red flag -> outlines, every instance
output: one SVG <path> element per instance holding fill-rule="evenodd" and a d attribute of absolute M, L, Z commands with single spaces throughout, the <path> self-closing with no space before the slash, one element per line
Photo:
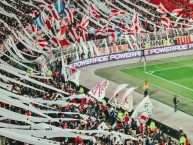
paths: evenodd
<path fill-rule="evenodd" d="M 167 10 L 165 8 L 161 2 L 157 8 L 157 11 L 163 14 L 166 14 Z"/>
<path fill-rule="evenodd" d="M 56 36 L 57 36 L 58 39 L 63 39 L 64 34 L 65 35 L 68 28 L 68 25 L 65 26 L 58 32 Z"/>
<path fill-rule="evenodd" d="M 172 11 L 171 14 L 173 16 L 177 16 L 181 13 L 183 9 L 176 9 Z"/>
<path fill-rule="evenodd" d="M 65 40 L 60 40 L 61 47 L 62 46 L 67 46 L 71 44 L 69 41 Z"/>
<path fill-rule="evenodd" d="M 161 19 L 161 23 L 164 25 L 168 26 L 168 28 L 170 24 L 170 20 L 166 17 L 164 15 Z"/>
<path fill-rule="evenodd" d="M 55 47 L 59 46 L 59 44 L 58 40 L 54 37 L 53 37 L 49 40 L 51 44 L 52 43 Z"/>

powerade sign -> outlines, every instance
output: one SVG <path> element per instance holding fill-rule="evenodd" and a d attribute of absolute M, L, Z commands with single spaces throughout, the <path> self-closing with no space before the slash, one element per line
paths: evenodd
<path fill-rule="evenodd" d="M 77 67 L 81 67 L 90 65 L 99 63 L 108 62 L 109 60 L 109 55 L 104 55 L 106 56 L 102 55 L 104 56 L 90 58 L 78 61 L 71 63 L 70 65 L 77 68 Z"/>
<path fill-rule="evenodd" d="M 96 64 L 111 61 L 121 60 L 125 59 L 129 59 L 139 57 L 141 56 L 141 51 L 139 50 L 135 51 L 132 51 L 120 53 L 106 55 L 90 58 L 74 62 L 73 61 L 70 65 L 76 68 L 78 68 L 94 64 Z M 173 52 L 186 50 L 191 49 L 193 49 L 193 42 L 192 44 L 188 44 L 172 46 L 157 48 L 149 49 L 145 50 L 145 55 L 154 55 L 158 54 L 169 53 Z"/>

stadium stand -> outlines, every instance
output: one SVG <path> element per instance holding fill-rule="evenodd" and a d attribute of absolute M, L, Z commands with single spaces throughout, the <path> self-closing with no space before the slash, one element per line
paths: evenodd
<path fill-rule="evenodd" d="M 0 63 L 0 91 L 1 93 L 0 106 L 0 130 L 2 138 L 2 144 L 12 144 L 16 145 L 25 144 L 36 144 L 41 145 L 53 144 L 98 145 L 102 144 L 106 145 L 147 144 L 189 144 L 187 135 L 181 130 L 177 131 L 151 119 L 149 117 L 153 110 L 147 116 L 141 116 L 135 120 L 132 115 L 133 111 L 129 112 L 121 107 L 118 109 L 108 102 L 108 98 L 99 101 L 95 96 L 90 95 L 88 90 L 79 84 L 78 78 L 80 74 L 79 70 L 68 65 L 71 62 L 91 57 L 103 55 L 97 48 L 100 46 L 127 44 L 128 48 L 119 52 L 140 49 L 137 45 L 129 45 L 133 42 L 138 40 L 143 41 L 162 39 L 175 36 L 186 36 L 190 34 L 192 21 L 190 15 L 192 6 L 188 1 L 182 0 L 177 1 L 165 0 L 153 1 L 127 0 L 91 0 L 76 0 L 70 1 L 33 0 L 21 1 L 23 0 L 9 0 L 0 2 L 0 14 L 1 18 L 0 31 L 0 40 L 2 52 Z M 93 48 L 93 50 L 88 50 L 88 47 Z M 113 53 L 113 50 L 105 53 Z"/>

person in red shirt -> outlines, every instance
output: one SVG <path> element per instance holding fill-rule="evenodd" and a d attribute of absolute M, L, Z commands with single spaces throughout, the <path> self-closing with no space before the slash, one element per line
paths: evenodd
<path fill-rule="evenodd" d="M 142 123 L 141 123 L 139 127 L 140 132 L 142 133 L 144 131 L 144 127 Z"/>
<path fill-rule="evenodd" d="M 124 119 L 127 124 L 129 121 L 129 117 L 126 113 L 126 117 L 125 115 Z"/>
<path fill-rule="evenodd" d="M 75 140 L 75 145 L 77 145 L 82 142 L 82 137 L 81 139 L 78 135 L 77 138 Z"/>
<path fill-rule="evenodd" d="M 64 123 L 63 125 L 63 129 L 67 129 L 68 128 L 67 123 Z"/>

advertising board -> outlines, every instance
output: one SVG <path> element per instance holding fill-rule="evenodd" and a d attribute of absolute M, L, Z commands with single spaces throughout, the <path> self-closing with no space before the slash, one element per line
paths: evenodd
<path fill-rule="evenodd" d="M 139 50 L 135 50 L 137 51 L 129 51 L 120 53 L 116 53 L 107 55 L 99 56 L 86 59 L 74 62 L 73 61 L 70 65 L 76 68 L 78 68 L 90 65 L 106 62 L 120 60 L 129 59 L 139 57 L 141 56 L 141 51 Z M 153 55 L 168 53 L 176 52 L 181 51 L 192 49 L 193 49 L 193 43 L 189 43 L 191 44 L 175 45 L 171 46 L 163 47 L 148 49 L 145 50 L 145 54 L 146 56 Z"/>

